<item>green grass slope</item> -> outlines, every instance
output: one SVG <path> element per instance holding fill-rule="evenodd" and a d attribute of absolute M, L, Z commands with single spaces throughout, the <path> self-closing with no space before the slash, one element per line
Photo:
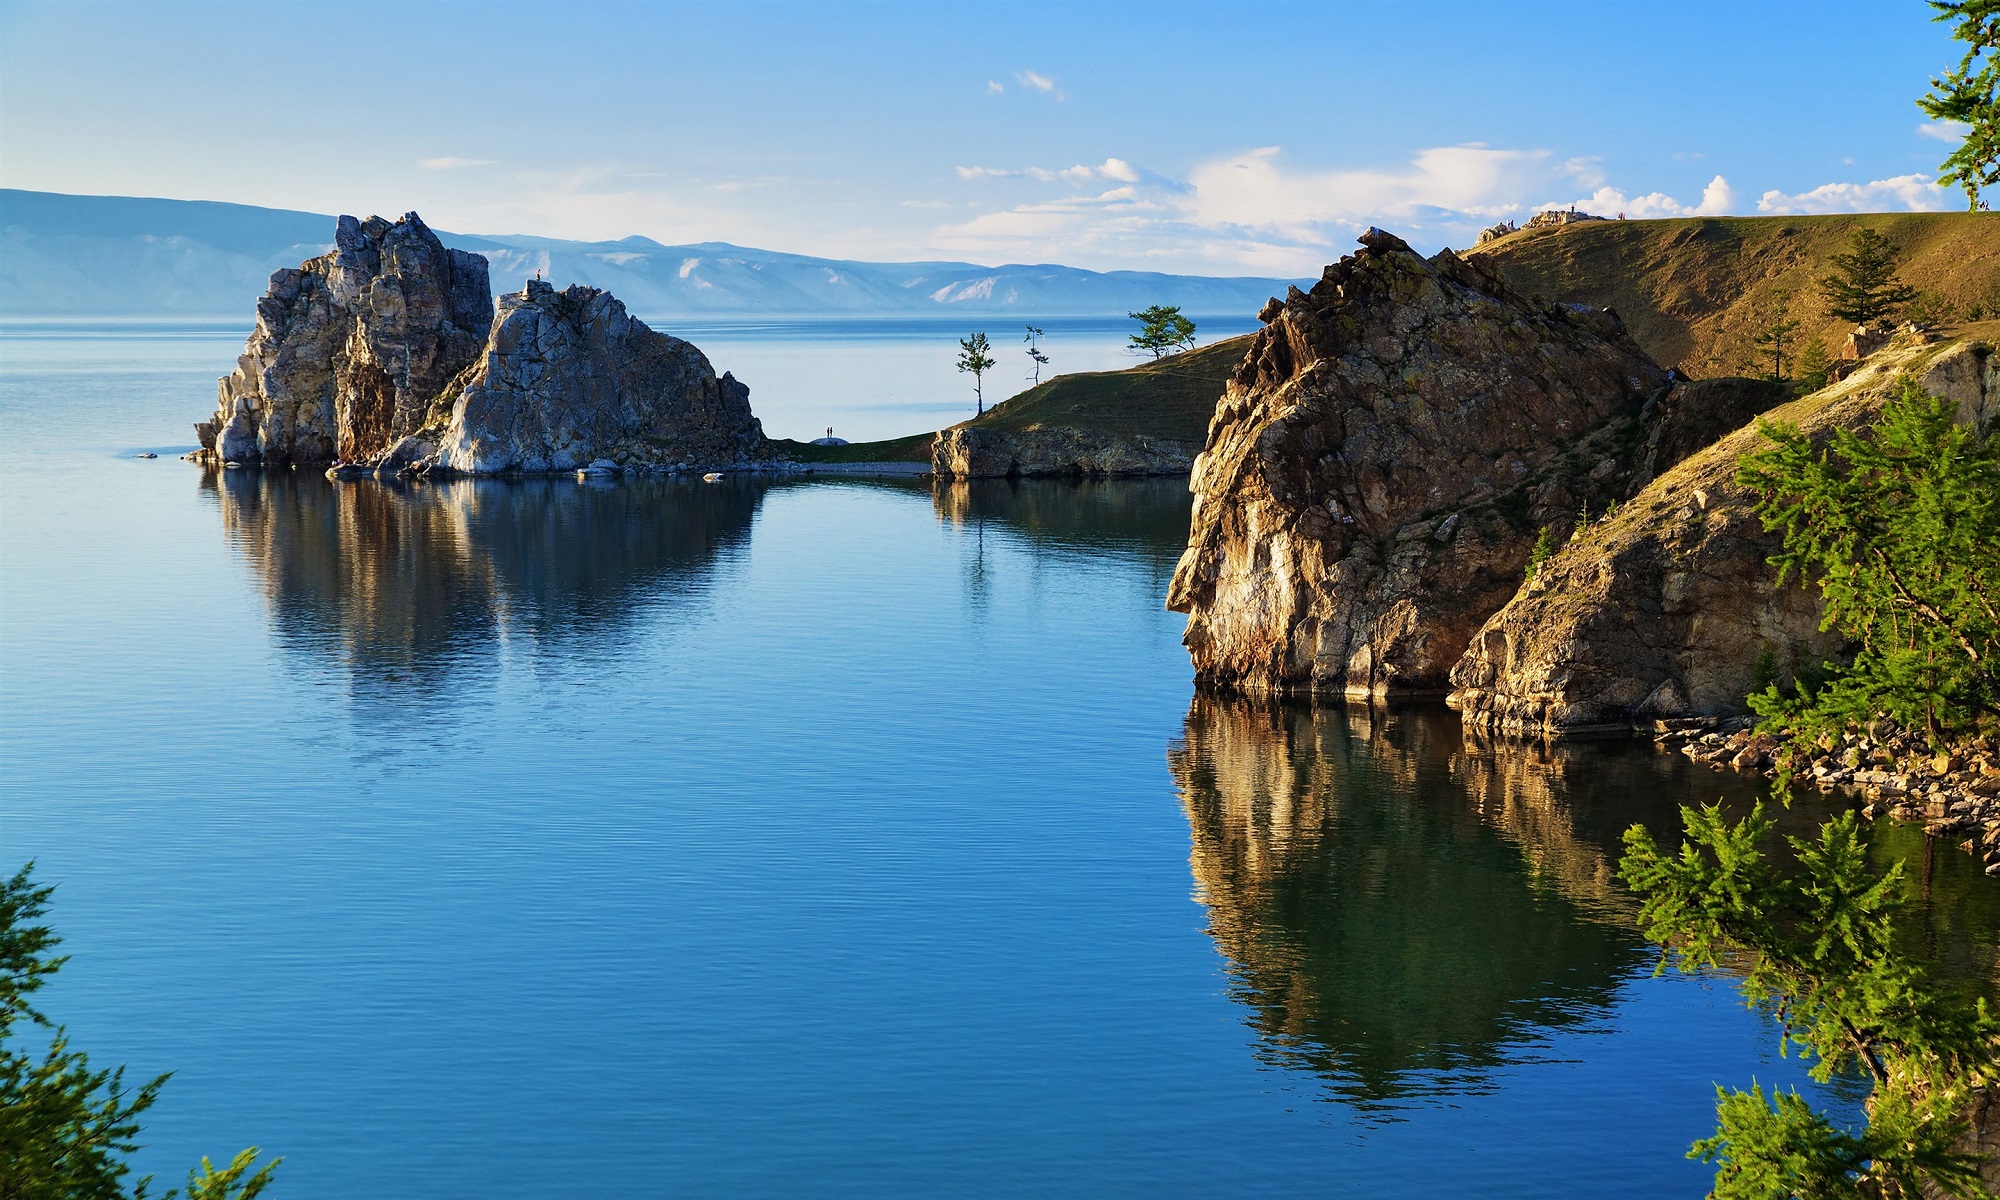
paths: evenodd
<path fill-rule="evenodd" d="M 1801 321 L 1798 341 L 1817 335 L 1837 355 L 1852 326 L 1827 315 L 1814 281 L 1829 272 L 1828 257 L 1844 250 L 1852 231 L 1867 225 L 1903 248 L 1901 280 L 1942 299 L 1961 320 L 1977 306 L 1989 316 L 2000 310 L 2000 213 L 1903 213 L 1791 217 L 1713 218 L 1595 222 L 1512 234 L 1469 252 L 1487 259 L 1517 289 L 1552 300 L 1609 306 L 1619 313 L 1638 342 L 1661 364 L 1679 365 L 1697 377 L 1769 371 L 1754 342 L 1776 292 L 1791 291 L 1791 316 Z"/>
<path fill-rule="evenodd" d="M 1242 361 L 1252 335 L 1243 335 L 1119 371 L 1078 373 L 1058 376 L 998 404 L 966 426 L 1018 431 L 1039 426 L 1068 426 L 1119 436 L 1142 434 L 1184 444 L 1198 450 L 1206 440 L 1207 428 L 1227 378 Z"/>

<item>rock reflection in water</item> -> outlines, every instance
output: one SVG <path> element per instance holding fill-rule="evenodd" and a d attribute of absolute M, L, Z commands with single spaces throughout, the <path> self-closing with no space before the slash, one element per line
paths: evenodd
<path fill-rule="evenodd" d="M 218 503 L 226 536 L 261 578 L 278 638 L 296 650 L 338 656 L 355 673 L 419 688 L 445 683 L 457 668 L 493 660 L 506 640 L 536 645 L 574 643 L 705 588 L 718 555 L 746 538 L 766 486 L 750 480 L 714 486 L 665 479 L 592 486 L 563 480 L 462 480 L 412 486 L 330 482 L 318 475 L 279 471 L 211 471 L 202 480 Z"/>
<path fill-rule="evenodd" d="M 1405 1097 L 1484 1090 L 1489 1072 L 1514 1060 L 1537 1032 L 1588 1023 L 1608 1007 L 1621 980 L 1647 963 L 1646 951 L 1626 926 L 1604 848 L 1580 842 L 1522 772 L 1480 766 L 1470 804 L 1456 716 L 1442 709 L 1387 713 L 1278 705 L 1198 695 L 1187 717 L 1185 741 L 1169 753 L 1193 836 L 1190 863 L 1211 930 L 1270 1059 L 1322 1074 L 1334 1094 L 1361 1107 L 1391 1106 Z"/>
<path fill-rule="evenodd" d="M 933 502 L 940 520 L 957 529 L 972 530 L 989 527 L 1019 534 L 1038 548 L 1099 554 L 1109 551 L 1137 554 L 1170 571 L 1186 545 L 1192 502 L 1185 478 L 1119 480 L 1054 479 L 939 482 L 933 488 Z"/>

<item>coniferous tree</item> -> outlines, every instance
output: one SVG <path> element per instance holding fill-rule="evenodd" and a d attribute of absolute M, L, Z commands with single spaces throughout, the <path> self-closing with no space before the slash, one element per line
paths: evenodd
<path fill-rule="evenodd" d="M 1865 1129 L 1840 1129 L 1795 1091 L 1717 1090 L 1718 1132 L 1693 1144 L 1689 1156 L 1714 1163 L 1716 1200 L 1824 1197 L 1870 1198 L 1981 1195 L 1978 1157 L 1956 1149 L 1968 1129 L 1964 1114 L 1975 1091 L 2000 1077 L 2000 1026 L 1983 1005 L 1937 984 L 1899 949 L 1900 863 L 1880 876 L 1870 869 L 1857 815 L 1850 811 L 1824 824 L 1817 840 L 1788 838 L 1797 870 L 1781 876 L 1764 850 L 1773 829 L 1760 804 L 1742 822 L 1729 823 L 1716 806 L 1682 809 L 1683 843 L 1671 854 L 1641 825 L 1628 829 L 1619 874 L 1641 899 L 1641 931 L 1671 953 L 1660 962 L 1694 972 L 1726 968 L 1738 978 L 1746 1001 L 1776 1015 L 1783 1051 L 1798 1053 L 1821 1083 L 1843 1069 L 1859 1069 L 1871 1087 Z"/>
<path fill-rule="evenodd" d="M 1028 325 L 1024 339 L 1027 345 L 1026 351 L 1032 362 L 1031 386 L 1038 386 L 1041 369 L 1050 363 L 1050 358 L 1040 349 L 1039 340 L 1043 335 L 1043 329 Z"/>
<path fill-rule="evenodd" d="M 1895 281 L 1900 248 L 1872 228 L 1861 228 L 1851 235 L 1848 252 L 1832 255 L 1829 260 L 1835 273 L 1820 278 L 1819 285 L 1831 315 L 1861 325 L 1891 318 L 1916 295 L 1915 289 Z"/>
<path fill-rule="evenodd" d="M 957 369 L 962 373 L 973 373 L 975 380 L 976 415 L 983 415 L 983 373 L 998 364 L 989 354 L 991 347 L 987 336 L 982 332 L 977 332 L 966 338 L 960 339 L 961 353 L 957 362 Z"/>
<path fill-rule="evenodd" d="M 1832 362 L 1823 342 L 1817 335 L 1807 340 L 1797 359 L 1798 389 L 1804 394 L 1826 387 L 1830 379 Z"/>
<path fill-rule="evenodd" d="M 1772 355 L 1772 369 L 1768 377 L 1774 381 L 1782 381 L 1787 378 L 1784 372 L 1785 350 L 1800 323 L 1797 319 L 1788 319 L 1790 297 L 1788 292 L 1782 290 L 1775 293 L 1767 308 L 1767 317 L 1764 325 L 1755 340 L 1758 347 L 1767 347 Z"/>
<path fill-rule="evenodd" d="M 1141 323 L 1141 331 L 1128 339 L 1133 352 L 1150 352 L 1155 360 L 1171 350 L 1191 348 L 1194 343 L 1196 324 L 1183 315 L 1177 306 L 1155 305 L 1136 312 L 1129 312 L 1127 316 Z"/>
<path fill-rule="evenodd" d="M 1940 166 L 1939 184 L 1955 184 L 1965 192 L 1970 210 L 1977 211 L 1987 207 L 1980 195 L 1982 189 L 2000 183 L 2000 0 L 1930 0 L 1940 22 L 1955 21 L 1954 38 L 1970 46 L 1957 69 L 1932 80 L 1932 90 L 1916 102 L 1931 119 L 1953 121 L 1967 126 L 1961 145 Z"/>
<path fill-rule="evenodd" d="M 51 954 L 61 940 L 48 926 L 33 923 L 43 915 L 54 888 L 31 883 L 31 864 L 0 884 L 0 1198 L 21 1200 L 141 1200 L 150 1195 L 150 1175 L 126 1186 L 142 1114 L 152 1107 L 169 1076 L 163 1074 L 131 1090 L 125 1083 L 124 1068 L 94 1070 L 86 1053 L 72 1047 L 63 1028 L 54 1025 L 29 1000 L 68 960 Z M 268 1186 L 280 1159 L 257 1167 L 254 1146 L 240 1153 L 226 1168 L 217 1169 L 207 1159 L 189 1176 L 186 1200 L 252 1200 Z M 51 1030 L 46 1047 L 38 1056 L 15 1044 L 16 1025 L 23 1023 Z M 173 1188 L 161 1200 L 172 1200 L 182 1194 Z"/>
<path fill-rule="evenodd" d="M 1774 686 L 1749 700 L 1768 728 L 1791 743 L 1780 752 L 1780 768 L 1788 771 L 1803 745 L 1886 714 L 1907 728 L 1925 729 L 1936 744 L 2000 709 L 2000 438 L 1984 437 L 1956 421 L 1956 404 L 1931 395 L 1907 377 L 1872 430 L 1838 429 L 1824 446 L 1789 425 L 1759 422 L 1770 445 L 1744 456 L 1736 478 L 1758 495 L 1756 510 L 1768 529 L 1783 531 L 1783 550 L 1772 559 L 1781 577 L 1818 585 L 1824 601 L 1823 628 L 1838 629 L 1857 646 L 1852 662 L 1824 664 L 1829 677 L 1819 687 L 1785 693 Z"/>

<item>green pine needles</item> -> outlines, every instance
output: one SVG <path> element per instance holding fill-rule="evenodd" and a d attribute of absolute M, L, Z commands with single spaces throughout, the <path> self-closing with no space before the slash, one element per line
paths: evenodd
<path fill-rule="evenodd" d="M 1659 967 L 1695 971 L 1723 967 L 1740 974 L 1745 1000 L 1772 1013 L 1781 1027 L 1781 1051 L 1797 1050 L 1821 1083 L 1840 1071 L 1859 1069 L 1872 1084 L 1866 1128 L 1858 1133 L 1837 1128 L 1796 1092 L 1718 1089 L 1718 1132 L 1694 1144 L 1689 1156 L 1717 1165 L 1713 1196 L 1721 1200 L 1797 1197 L 1897 1197 L 1982 1195 L 1978 1157 L 1955 1148 L 1969 1130 L 1964 1114 L 1973 1095 L 2000 1074 L 2000 1026 L 1984 1005 L 1938 985 L 1898 949 L 1901 863 L 1879 876 L 1869 868 L 1860 823 L 1852 811 L 1825 823 L 1817 839 L 1787 838 L 1797 869 L 1781 875 L 1765 851 L 1774 827 L 1760 806 L 1734 824 L 1715 806 L 1682 809 L 1686 835 L 1677 853 L 1668 853 L 1642 825 L 1627 830 L 1620 875 L 1641 898 L 1640 929 L 1667 951 Z"/>
<path fill-rule="evenodd" d="M 1737 479 L 1759 496 L 1756 509 L 1768 529 L 1784 531 L 1784 549 L 1770 561 L 1780 567 L 1780 584 L 1790 577 L 1819 585 L 1825 604 L 1822 628 L 1839 630 L 1856 647 L 1851 663 L 1827 663 L 1824 683 L 1785 690 L 1774 684 L 1748 699 L 1751 707 L 1781 740 L 1780 771 L 1789 771 L 1804 746 L 1886 715 L 1942 744 L 1993 716 L 2000 701 L 2000 457 L 2000 442 L 1957 423 L 1955 407 L 1906 378 L 1876 425 L 1866 431 L 1838 430 L 1822 445 L 1787 424 L 1759 423 L 1770 445 L 1743 457 Z"/>
<path fill-rule="evenodd" d="M 0 884 L 0 1200 L 145 1200 L 150 1194 L 151 1176 L 136 1180 L 127 1191 L 128 1156 L 137 1150 L 141 1115 L 154 1104 L 169 1076 L 163 1074 L 131 1090 L 126 1086 L 123 1067 L 99 1070 L 29 1000 L 68 960 L 51 954 L 61 940 L 49 927 L 34 923 L 44 914 L 53 888 L 31 883 L 31 864 Z M 257 1166 L 257 1148 L 244 1149 L 226 1168 L 216 1169 L 207 1158 L 189 1177 L 185 1200 L 252 1200 L 268 1186 L 280 1159 Z M 20 1047 L 15 1034 L 18 1023 L 52 1029 L 46 1048 L 39 1056 Z M 170 1189 L 161 1200 L 182 1196 L 180 1189 Z"/>

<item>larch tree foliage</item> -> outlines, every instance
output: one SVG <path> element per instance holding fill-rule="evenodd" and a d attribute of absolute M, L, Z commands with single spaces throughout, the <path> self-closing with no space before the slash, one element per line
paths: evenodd
<path fill-rule="evenodd" d="M 1785 354 L 1801 322 L 1789 317 L 1790 293 L 1779 289 L 1766 304 L 1766 319 L 1755 340 L 1758 347 L 1768 349 L 1772 357 L 1772 368 L 1768 377 L 1775 382 L 1783 382 L 1788 378 L 1785 373 Z"/>
<path fill-rule="evenodd" d="M 998 364 L 990 355 L 991 346 L 986 333 L 978 332 L 959 340 L 961 351 L 956 367 L 960 372 L 973 374 L 975 381 L 976 415 L 983 415 L 983 374 Z"/>
<path fill-rule="evenodd" d="M 1885 715 L 1941 744 L 1995 714 L 2000 701 L 2000 440 L 1957 423 L 1954 403 L 1929 394 L 1907 377 L 1872 429 L 1837 429 L 1822 443 L 1783 423 L 1759 422 L 1767 444 L 1743 457 L 1736 478 L 1757 495 L 1756 511 L 1769 529 L 1783 533 L 1779 578 L 1818 586 L 1824 601 L 1823 628 L 1838 630 L 1856 647 L 1851 662 L 1825 664 L 1826 681 L 1814 688 L 1769 689 L 1748 699 L 1767 727 L 1784 740 L 1779 767 L 1788 772 L 1803 746 Z"/>
<path fill-rule="evenodd" d="M 1916 102 L 1923 112 L 1934 120 L 1957 122 L 1967 130 L 1959 147 L 1940 164 L 1939 184 L 1959 186 L 1966 195 L 1969 209 L 1977 212 L 1988 207 L 1981 197 L 1982 190 L 2000 183 L 2000 0 L 1930 0 L 1938 22 L 1955 22 L 1954 37 L 1969 46 L 1957 69 L 1932 80 L 1932 90 Z"/>
<path fill-rule="evenodd" d="M 168 1074 L 128 1088 L 124 1067 L 98 1070 L 30 1000 L 68 961 L 53 954 L 62 939 L 39 920 L 54 889 L 32 883 L 31 864 L 0 884 L 0 1200 L 145 1200 L 152 1196 L 150 1175 L 127 1184 L 129 1156 L 137 1150 L 142 1116 L 157 1101 Z M 240 1153 L 226 1167 L 216 1168 L 207 1158 L 189 1175 L 185 1200 L 254 1200 L 269 1184 L 280 1159 L 258 1166 L 255 1146 Z M 38 1053 L 21 1045 L 19 1034 L 33 1028 L 47 1029 L 45 1047 Z M 168 1190 L 160 1200 L 174 1200 L 184 1194 L 177 1188 Z"/>
<path fill-rule="evenodd" d="M 1860 228 L 1851 236 L 1848 251 L 1830 256 L 1833 272 L 1817 281 L 1831 316 L 1863 325 L 1892 318 L 1916 296 L 1916 289 L 1898 281 L 1895 274 L 1902 249 L 1872 228 Z"/>
<path fill-rule="evenodd" d="M 1172 351 L 1189 349 L 1193 346 L 1196 326 L 1192 320 L 1183 315 L 1177 306 L 1154 305 L 1142 310 L 1128 313 L 1128 317 L 1141 323 L 1141 330 L 1129 338 L 1129 348 L 1136 353 L 1150 353 L 1155 360 Z"/>
<path fill-rule="evenodd" d="M 1738 977 L 1745 1000 L 1775 1016 L 1784 1053 L 1797 1053 L 1822 1084 L 1839 1072 L 1858 1070 L 1871 1086 L 1865 1129 L 1841 1129 L 1796 1091 L 1717 1088 L 1717 1131 L 1692 1145 L 1689 1157 L 1716 1164 L 1715 1200 L 1849 1197 L 1912 1200 L 1931 1195 L 1982 1196 L 1979 1158 L 1958 1148 L 1969 1127 L 1965 1115 L 1974 1094 L 2000 1076 L 2000 1026 L 1984 1005 L 1938 983 L 1899 949 L 1901 863 L 1878 875 L 1869 867 L 1859 819 L 1850 811 L 1824 824 L 1817 839 L 1787 838 L 1795 866 L 1781 873 L 1768 852 L 1773 826 L 1760 806 L 1734 824 L 1716 806 L 1682 809 L 1683 842 L 1671 852 L 1638 824 L 1627 830 L 1620 875 L 1641 899 L 1640 929 L 1665 950 L 1659 969 L 1726 970 Z"/>
<path fill-rule="evenodd" d="M 1039 386 L 1041 370 L 1051 362 L 1050 358 L 1041 348 L 1039 342 L 1045 332 L 1040 328 L 1028 325 L 1025 333 L 1026 352 L 1032 363 L 1031 386 Z"/>

